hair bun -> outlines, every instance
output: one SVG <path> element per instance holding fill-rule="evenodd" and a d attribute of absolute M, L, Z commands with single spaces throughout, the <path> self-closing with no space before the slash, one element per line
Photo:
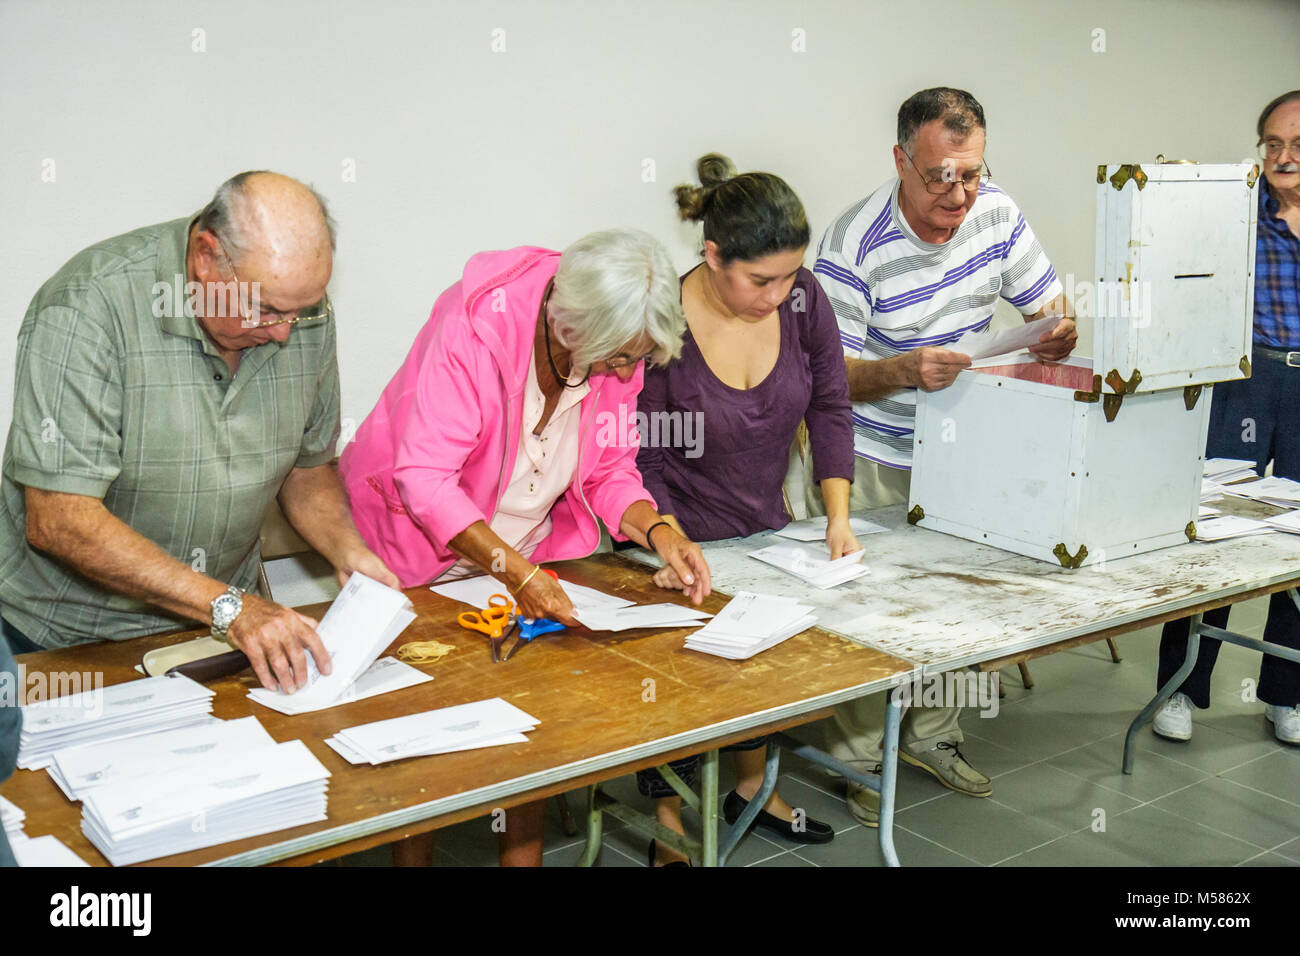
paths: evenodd
<path fill-rule="evenodd" d="M 703 219 L 706 208 L 716 188 L 736 176 L 736 168 L 729 158 L 719 153 L 710 153 L 700 158 L 697 163 L 697 177 L 700 182 L 699 186 L 683 184 L 675 187 L 674 192 L 679 210 L 680 218 L 685 221 L 699 221 Z"/>
<path fill-rule="evenodd" d="M 713 189 L 737 175 L 736 168 L 729 158 L 719 153 L 710 153 L 700 158 L 697 163 L 697 177 L 702 186 L 706 189 Z"/>

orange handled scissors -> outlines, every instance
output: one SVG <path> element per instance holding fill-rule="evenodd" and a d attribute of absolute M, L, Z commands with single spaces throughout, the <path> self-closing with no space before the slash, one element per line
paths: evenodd
<path fill-rule="evenodd" d="M 489 606 L 479 611 L 462 612 L 457 616 L 460 626 L 486 634 L 491 640 L 492 657 L 494 662 L 500 662 L 500 647 L 505 635 L 505 630 L 515 612 L 515 608 L 507 595 L 495 594 L 489 598 Z"/>

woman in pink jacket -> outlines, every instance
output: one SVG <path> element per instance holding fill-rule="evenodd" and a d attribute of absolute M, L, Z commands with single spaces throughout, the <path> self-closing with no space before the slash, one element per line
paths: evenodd
<path fill-rule="evenodd" d="M 696 605 L 710 592 L 709 570 L 699 547 L 662 519 L 636 468 L 635 412 L 646 360 L 662 365 L 678 355 L 685 326 L 674 268 L 660 244 L 642 231 L 612 230 L 588 235 L 561 253 L 529 247 L 477 254 L 466 265 L 462 279 L 440 296 L 405 361 L 341 457 L 340 470 L 361 536 L 408 588 L 459 574 L 488 572 L 514 595 L 521 614 L 576 625 L 569 597 L 551 577 L 538 573 L 540 563 L 588 556 L 600 545 L 600 519 L 617 541 L 632 540 L 656 552 L 680 577 Z M 541 803 L 512 810 L 503 844 L 502 863 L 541 863 Z"/>

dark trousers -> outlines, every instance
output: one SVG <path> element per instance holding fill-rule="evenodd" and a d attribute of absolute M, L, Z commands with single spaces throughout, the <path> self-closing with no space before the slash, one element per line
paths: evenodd
<path fill-rule="evenodd" d="M 1215 385 L 1206 457 L 1252 460 L 1261 474 L 1272 460 L 1276 476 L 1300 481 L 1300 368 L 1288 367 L 1272 353 L 1255 348 L 1251 379 Z M 1300 665 L 1264 654 L 1257 696 L 1261 701 L 1278 706 L 1300 705 Z M 1264 640 L 1291 648 L 1300 648 L 1300 612 L 1286 591 L 1271 596 Z M 1198 708 L 1208 708 L 1210 680 L 1221 642 L 1217 639 L 1202 637 L 1196 666 L 1180 688 Z M 1162 632 L 1157 683 L 1160 687 L 1175 674 L 1185 657 L 1189 620 L 1168 621 Z M 1203 622 L 1226 629 L 1229 607 L 1205 613 Z"/>
<path fill-rule="evenodd" d="M 1272 705 L 1288 707 L 1300 704 L 1300 665 L 1271 655 L 1263 655 L 1257 692 L 1258 699 Z M 1276 592 L 1271 597 L 1263 640 L 1300 650 L 1300 614 L 1288 592 Z M 1211 675 L 1222 643 L 1218 639 L 1202 636 L 1196 665 L 1179 689 L 1199 708 L 1209 708 Z M 1161 636 L 1157 686 L 1162 686 L 1174 675 L 1185 659 L 1190 620 L 1185 618 L 1166 623 Z M 1204 623 L 1226 629 L 1230 607 L 1223 607 L 1204 613 Z"/>

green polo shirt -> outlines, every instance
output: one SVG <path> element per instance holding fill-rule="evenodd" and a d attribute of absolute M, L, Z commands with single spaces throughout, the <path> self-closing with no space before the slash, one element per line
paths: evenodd
<path fill-rule="evenodd" d="M 0 479 L 0 615 L 46 648 L 131 638 L 194 623 L 105 589 L 27 544 L 24 486 L 96 497 L 115 516 L 195 570 L 245 589 L 253 587 L 258 572 L 258 533 L 266 511 L 291 469 L 319 466 L 331 461 L 339 432 L 339 387 L 333 318 L 295 325 L 289 339 L 245 349 L 235 377 L 184 305 L 185 251 L 191 217 L 140 229 L 97 244 L 77 254 L 39 289 L 18 334 L 14 408 Z"/>

